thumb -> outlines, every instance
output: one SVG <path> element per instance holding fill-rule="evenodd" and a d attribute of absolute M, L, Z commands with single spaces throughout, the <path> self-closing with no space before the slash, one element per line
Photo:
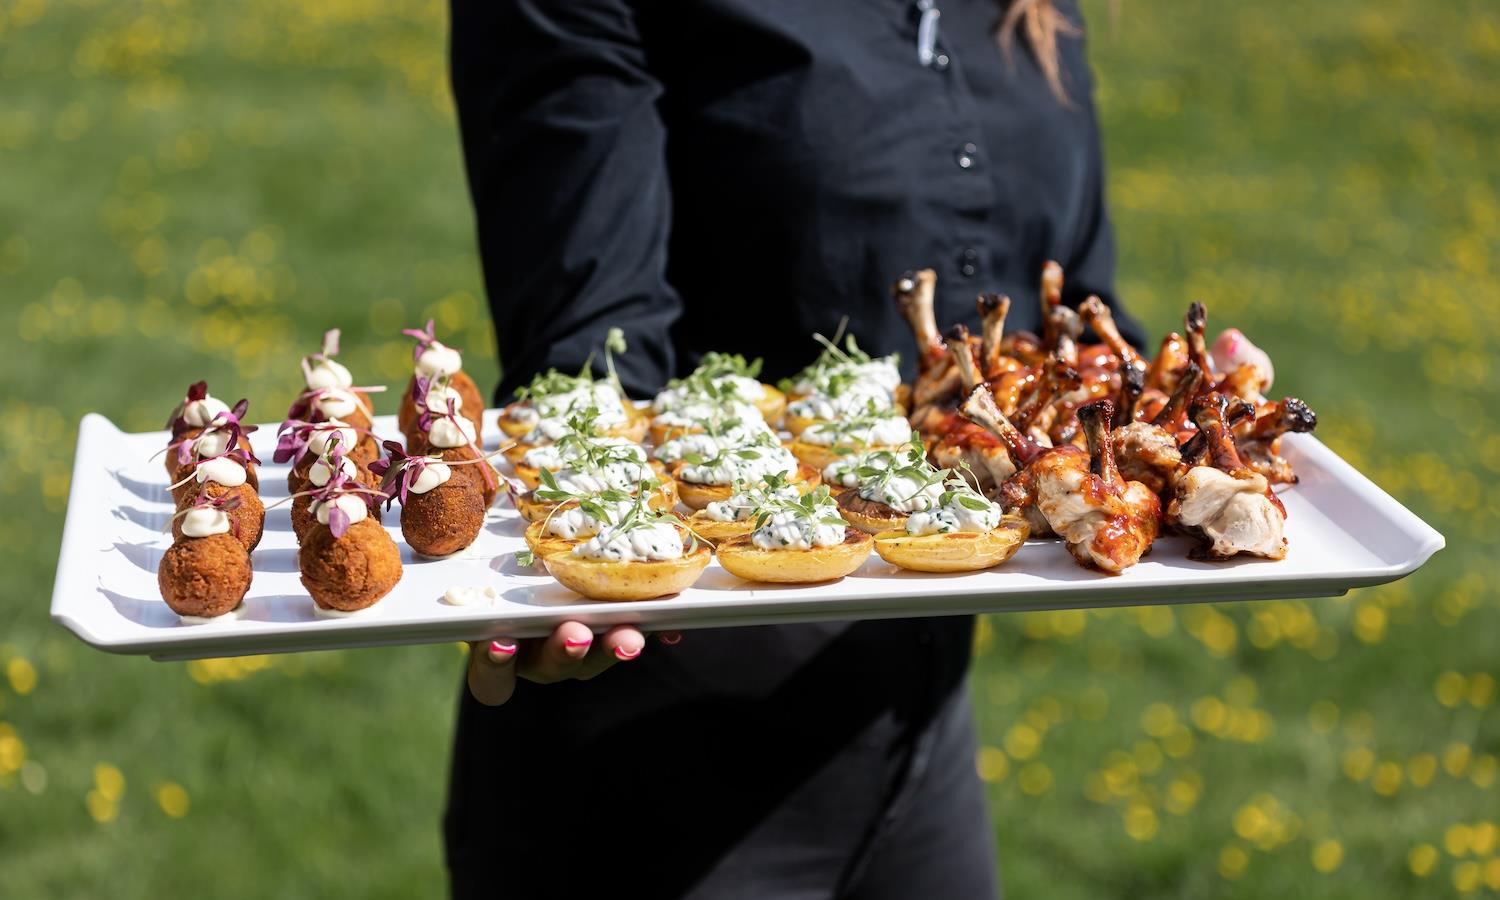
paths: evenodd
<path fill-rule="evenodd" d="M 467 676 L 467 685 L 475 699 L 486 706 L 499 706 L 508 701 L 514 692 L 516 680 L 516 660 L 520 648 L 517 640 L 502 637 L 492 640 L 471 643 Z"/>

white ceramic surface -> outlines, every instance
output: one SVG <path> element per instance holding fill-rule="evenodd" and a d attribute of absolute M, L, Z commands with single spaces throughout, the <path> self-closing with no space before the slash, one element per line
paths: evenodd
<path fill-rule="evenodd" d="M 253 555 L 255 577 L 240 619 L 203 625 L 182 624 L 160 598 L 154 570 L 171 537 L 162 531 L 173 511 L 160 458 L 151 458 L 166 442 L 166 433 L 125 434 L 102 416 L 91 414 L 81 422 L 71 493 L 51 608 L 53 618 L 89 644 L 105 651 L 170 659 L 542 635 L 564 620 L 579 620 L 597 629 L 628 622 L 659 631 L 791 622 L 1339 595 L 1352 588 L 1389 582 L 1413 572 L 1445 545 L 1443 537 L 1311 436 L 1290 435 L 1284 445 L 1303 480 L 1280 494 L 1288 512 L 1289 555 L 1284 561 L 1197 562 L 1187 559 L 1188 541 L 1165 537 L 1141 564 L 1115 578 L 1080 568 L 1056 541 L 1029 541 L 1009 563 L 991 571 L 960 575 L 927 575 L 900 571 L 875 556 L 842 582 L 811 587 L 751 585 L 712 564 L 693 588 L 672 598 L 633 603 L 599 603 L 583 600 L 540 571 L 516 566 L 524 520 L 498 503 L 477 542 L 458 556 L 436 561 L 415 557 L 400 538 L 398 508 L 385 513 L 386 527 L 401 548 L 405 574 L 395 590 L 367 612 L 350 618 L 319 618 L 300 583 L 287 503 L 268 512 L 264 539 Z M 263 498 L 268 505 L 285 496 L 285 466 L 269 464 L 275 429 L 271 424 L 253 434 Z M 441 599 L 451 586 L 494 586 L 499 596 L 492 605 L 450 605 Z M 393 417 L 380 417 L 375 428 L 395 436 Z M 497 434 L 492 410 L 485 421 L 492 444 Z"/>

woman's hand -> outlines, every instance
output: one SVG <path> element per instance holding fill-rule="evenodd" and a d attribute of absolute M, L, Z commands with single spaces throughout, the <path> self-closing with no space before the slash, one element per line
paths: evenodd
<path fill-rule="evenodd" d="M 498 706 L 508 701 L 514 692 L 517 677 L 544 684 L 570 679 L 588 680 L 618 662 L 628 662 L 640 656 L 645 646 L 646 636 L 634 626 L 617 626 L 596 637 L 587 626 L 577 622 L 565 622 L 545 638 L 519 640 L 500 638 L 491 641 L 471 643 L 467 679 L 469 690 L 478 701 L 488 706 Z M 674 633 L 659 636 L 663 643 L 675 644 L 681 637 Z"/>

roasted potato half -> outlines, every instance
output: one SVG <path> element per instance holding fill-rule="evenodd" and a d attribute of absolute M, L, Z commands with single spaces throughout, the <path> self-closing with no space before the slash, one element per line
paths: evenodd
<path fill-rule="evenodd" d="M 904 528 L 910 513 L 900 512 L 883 503 L 866 499 L 860 495 L 857 488 L 850 488 L 838 494 L 835 501 L 843 518 L 862 531 L 871 535 Z"/>
<path fill-rule="evenodd" d="M 629 601 L 655 599 L 679 593 L 694 583 L 712 558 L 712 550 L 705 544 L 700 543 L 681 558 L 671 560 L 623 561 L 587 558 L 574 555 L 571 551 L 539 556 L 549 573 L 566 587 L 589 599 L 605 601 Z"/>
<path fill-rule="evenodd" d="M 645 438 L 651 424 L 650 414 L 646 411 L 639 408 L 631 401 L 627 399 L 624 403 L 627 417 L 627 422 L 601 429 L 601 434 L 605 436 L 625 438 L 638 444 Z"/>
<path fill-rule="evenodd" d="M 734 493 L 732 486 L 703 484 L 677 479 L 679 497 L 682 503 L 695 511 L 704 509 L 711 502 L 728 500 Z M 805 464 L 799 464 L 798 470 L 791 482 L 804 494 L 816 488 L 821 482 L 820 471 Z M 680 461 L 672 466 L 670 470 L 675 477 L 683 465 Z"/>
<path fill-rule="evenodd" d="M 514 443 L 509 446 L 502 449 L 502 453 L 505 459 L 514 467 L 519 466 L 526 453 L 535 448 L 543 445 L 537 444 Z"/>
<path fill-rule="evenodd" d="M 708 517 L 706 513 L 700 510 L 695 512 L 686 519 L 687 525 L 702 538 L 717 543 L 733 538 L 750 534 L 754 528 L 754 517 L 734 522 L 723 522 Z"/>
<path fill-rule="evenodd" d="M 837 580 L 854 572 L 869 556 L 873 540 L 869 535 L 854 528 L 845 528 L 845 540 L 837 546 L 812 548 L 808 550 L 792 549 L 765 550 L 754 546 L 750 535 L 732 538 L 717 545 L 719 560 L 724 569 L 745 580 L 759 582 L 805 584 Z"/>
<path fill-rule="evenodd" d="M 541 558 L 555 553 L 566 552 L 571 552 L 571 548 L 582 541 L 571 539 L 552 534 L 544 534 L 545 518 L 530 523 L 524 533 L 524 538 L 527 545 L 536 557 Z"/>
<path fill-rule="evenodd" d="M 823 420 L 814 417 L 791 415 L 785 415 L 781 426 L 795 438 L 804 430 L 812 425 L 816 424 Z"/>
<path fill-rule="evenodd" d="M 820 472 L 843 455 L 836 446 L 822 445 L 803 441 L 799 438 L 788 443 L 788 449 L 803 463 L 813 467 L 816 471 Z M 858 448 L 842 448 L 849 452 L 860 453 L 878 451 L 900 452 L 901 447 L 881 445 L 870 445 Z"/>
<path fill-rule="evenodd" d="M 787 404 L 787 397 L 783 392 L 773 385 L 762 383 L 763 396 L 752 404 L 758 408 L 766 422 L 774 426 L 781 419 Z"/>
<path fill-rule="evenodd" d="M 1030 536 L 1030 528 L 1023 516 L 1007 514 L 996 529 L 984 533 L 962 532 L 913 536 L 902 530 L 885 531 L 874 536 L 874 550 L 887 562 L 912 571 L 940 573 L 976 571 L 997 566 L 1011 558 Z"/>

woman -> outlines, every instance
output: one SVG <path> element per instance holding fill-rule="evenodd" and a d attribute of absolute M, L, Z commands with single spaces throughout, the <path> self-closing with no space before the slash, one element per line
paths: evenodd
<path fill-rule="evenodd" d="M 915 359 L 913 340 L 889 298 L 889 283 L 906 268 L 938 269 L 938 322 L 976 321 L 974 295 L 993 290 L 1015 297 L 1011 327 L 1036 329 L 1037 279 L 1045 259 L 1064 263 L 1068 302 L 1113 294 L 1113 243 L 1103 201 L 1099 140 L 1076 10 L 1037 0 L 837 0 L 698 0 L 692 3 L 621 0 L 453 0 L 452 72 L 486 278 L 504 370 L 499 399 L 549 366 L 576 370 L 615 325 L 624 329 L 631 350 L 616 362 L 627 390 L 646 397 L 710 349 L 764 357 L 767 377 L 788 375 L 815 354 L 810 333 L 832 334 L 845 316 L 865 349 Z M 454 896 L 773 898 L 991 897 L 998 893 L 992 835 L 973 765 L 974 742 L 965 683 L 973 620 L 965 617 L 701 631 L 649 649 L 641 632 L 624 627 L 596 637 L 576 622 L 537 642 L 498 641 L 475 649 L 460 715 L 445 828 Z M 589 682 L 618 659 L 631 662 Z"/>

